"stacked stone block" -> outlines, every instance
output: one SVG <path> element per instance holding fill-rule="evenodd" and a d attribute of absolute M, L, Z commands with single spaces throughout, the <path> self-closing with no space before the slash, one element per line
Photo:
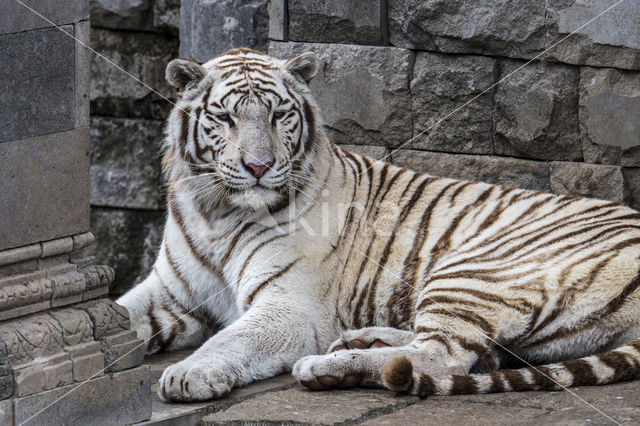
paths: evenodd
<path fill-rule="evenodd" d="M 148 273 L 160 242 L 164 215 L 164 185 L 160 171 L 160 149 L 165 121 L 175 99 L 173 89 L 165 82 L 164 71 L 167 63 L 178 56 L 178 40 L 180 13 L 180 0 L 91 0 L 91 46 L 123 70 L 95 55 L 91 59 L 91 86 L 90 90 L 91 118 L 90 128 L 91 134 L 91 229 L 96 237 L 96 243 L 88 249 L 88 254 L 95 255 L 98 261 L 107 262 L 115 268 L 115 278 L 111 286 L 111 294 L 115 296 L 124 292 Z"/>
<path fill-rule="evenodd" d="M 303 1 L 282 0 L 270 2 L 270 54 L 284 58 L 303 51 L 316 51 L 323 61 L 320 73 L 310 85 L 324 112 L 329 133 L 338 144 L 357 144 L 362 152 L 384 147 L 391 162 L 433 174 L 620 201 L 640 210 L 640 165 L 637 160 L 640 149 L 640 7 L 637 2 L 555 0 L 546 2 L 531 0 L 460 1 L 456 0 Z"/>
<path fill-rule="evenodd" d="M 0 19 L 0 192 L 0 375 L 0 423 L 10 425 L 30 421 L 36 424 L 61 424 L 130 423 L 150 417 L 149 370 L 139 366 L 144 354 L 144 347 L 131 330 L 127 310 L 107 298 L 114 273 L 110 267 L 94 264 L 94 259 L 82 253 L 94 238 L 89 229 L 89 53 L 81 44 L 89 42 L 89 0 L 45 1 L 26 1 L 47 20 L 16 2 L 9 2 Z"/>

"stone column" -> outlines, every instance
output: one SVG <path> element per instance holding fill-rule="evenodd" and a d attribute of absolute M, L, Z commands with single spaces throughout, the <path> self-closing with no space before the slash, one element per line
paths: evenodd
<path fill-rule="evenodd" d="M 11 0 L 3 3 L 3 12 L 0 16 L 0 180 L 0 424 L 20 424 L 30 419 L 29 424 L 88 424 L 131 423 L 149 418 L 151 409 L 149 374 L 147 367 L 138 367 L 144 355 L 141 343 L 130 329 L 128 312 L 107 297 L 114 274 L 110 267 L 97 265 L 79 253 L 94 240 L 89 231 L 89 52 L 68 35 L 89 43 L 89 0 L 31 0 L 25 2 L 60 27 L 55 27 L 18 3 Z"/>

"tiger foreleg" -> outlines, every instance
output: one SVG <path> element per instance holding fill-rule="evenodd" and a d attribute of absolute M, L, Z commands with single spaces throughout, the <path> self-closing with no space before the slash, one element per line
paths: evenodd
<path fill-rule="evenodd" d="M 224 397 L 235 387 L 244 385 L 253 381 L 271 377 L 291 369 L 296 360 L 303 356 L 317 352 L 317 343 L 313 335 L 314 319 L 308 309 L 303 312 L 298 308 L 285 305 L 281 302 L 277 304 L 265 304 L 253 307 L 237 320 L 204 343 L 199 349 L 186 359 L 167 368 L 159 381 L 159 395 L 163 400 L 184 401 L 196 401 Z M 320 327 L 316 319 L 315 326 Z"/>
<path fill-rule="evenodd" d="M 129 311 L 131 329 L 136 331 L 138 338 L 144 341 L 146 354 L 150 354 L 163 350 L 178 350 L 199 345 L 215 331 L 214 321 L 207 321 L 205 317 L 191 311 L 179 297 L 173 294 L 170 288 L 164 285 L 154 269 L 146 279 L 117 300 L 117 303 L 125 307 Z"/>

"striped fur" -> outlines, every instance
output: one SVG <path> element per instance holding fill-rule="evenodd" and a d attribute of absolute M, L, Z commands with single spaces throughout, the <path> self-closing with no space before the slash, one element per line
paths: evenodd
<path fill-rule="evenodd" d="M 607 383 L 637 378 L 640 371 L 640 214 L 617 203 L 430 176 L 350 153 L 332 144 L 323 129 L 321 117 L 307 85 L 320 64 L 312 53 L 282 61 L 244 48 L 224 54 L 201 66 L 187 61 L 171 62 L 166 76 L 182 93 L 169 119 L 166 134 L 164 165 L 168 181 L 168 215 L 161 247 L 153 270 L 148 278 L 118 300 L 130 311 L 133 328 L 147 341 L 147 352 L 200 346 L 191 356 L 165 370 L 160 382 L 160 397 L 181 402 L 225 396 L 232 388 L 289 370 L 309 388 L 349 387 L 363 383 L 382 384 L 392 390 L 419 395 L 512 391 Z M 261 177 L 252 173 L 248 163 L 269 168 Z M 499 370 L 520 363 L 521 369 Z"/>

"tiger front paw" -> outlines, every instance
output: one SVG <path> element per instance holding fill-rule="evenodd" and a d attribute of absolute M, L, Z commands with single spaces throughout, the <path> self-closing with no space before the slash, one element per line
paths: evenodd
<path fill-rule="evenodd" d="M 230 374 L 231 368 L 223 363 L 210 359 L 194 359 L 188 358 L 166 368 L 159 382 L 158 396 L 165 401 L 190 402 L 221 398 L 229 394 L 234 385 L 234 377 Z"/>

